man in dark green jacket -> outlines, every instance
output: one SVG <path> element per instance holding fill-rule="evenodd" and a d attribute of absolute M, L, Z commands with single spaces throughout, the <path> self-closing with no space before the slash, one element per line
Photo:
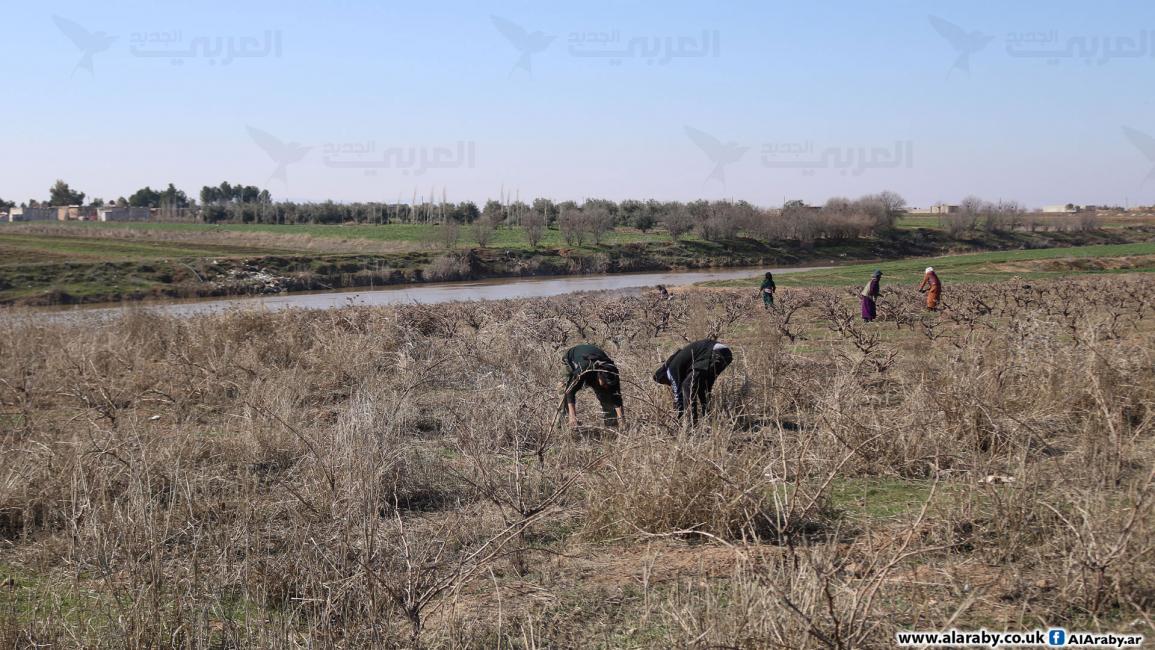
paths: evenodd
<path fill-rule="evenodd" d="M 563 401 L 570 426 L 577 426 L 576 395 L 579 390 L 587 387 L 592 389 L 601 406 L 606 426 L 614 427 L 622 420 L 624 416 L 619 374 L 617 367 L 607 354 L 595 345 L 581 344 L 568 349 L 562 358 L 565 365 L 565 385 Z"/>
<path fill-rule="evenodd" d="M 697 422 L 699 407 L 702 415 L 706 414 L 709 404 L 710 393 L 717 378 L 732 361 L 733 355 L 729 347 L 714 340 L 707 339 L 694 342 L 684 347 L 670 357 L 655 373 L 653 377 L 654 381 L 671 386 L 678 415 L 680 419 L 688 406 L 690 410 L 691 423 Z"/>

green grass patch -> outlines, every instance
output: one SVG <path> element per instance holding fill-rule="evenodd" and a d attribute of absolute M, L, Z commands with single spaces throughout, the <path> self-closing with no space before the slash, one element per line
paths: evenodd
<path fill-rule="evenodd" d="M 154 242 L 85 237 L 66 237 L 20 234 L 0 231 L 0 265 L 11 265 L 68 261 L 111 261 L 144 259 L 209 257 L 218 256 L 241 256 L 290 253 L 286 250 L 257 247 L 158 241 Z"/>
<path fill-rule="evenodd" d="M 876 478 L 855 478 L 837 479 L 831 485 L 831 506 L 854 519 L 887 519 L 918 512 L 931 494 L 932 483 L 925 481 L 905 480 L 880 477 Z"/>
<path fill-rule="evenodd" d="M 23 627 L 48 618 L 62 621 L 68 626 L 78 626 L 88 617 L 104 608 L 107 603 L 95 592 L 80 588 L 73 584 L 61 584 L 6 563 L 0 562 L 0 611 L 0 617 L 5 618 L 8 626 Z"/>
<path fill-rule="evenodd" d="M 1017 276 L 1026 279 L 1047 279 L 1079 274 L 1141 272 L 1155 272 L 1155 242 L 989 252 L 885 262 L 853 264 L 833 268 L 780 276 L 775 280 L 779 286 L 845 286 L 865 283 L 875 269 L 883 271 L 883 284 L 918 284 L 927 266 L 933 266 L 944 284 L 959 283 L 994 282 Z M 739 287 L 757 286 L 761 281 L 760 276 L 750 278 L 706 283 L 710 286 Z M 1108 263 L 1094 263 L 1093 260 L 1116 260 Z M 1045 261 L 1054 262 L 1049 264 L 1038 264 Z"/>
<path fill-rule="evenodd" d="M 939 217 L 934 215 L 907 215 L 899 218 L 895 223 L 896 227 L 904 229 L 916 229 L 920 228 L 935 229 L 941 228 L 941 222 Z"/>
<path fill-rule="evenodd" d="M 85 239 L 85 232 L 125 230 L 142 232 L 203 233 L 227 233 L 288 235 L 325 238 L 337 240 L 362 240 L 374 242 L 407 243 L 413 244 L 438 243 L 437 226 L 425 224 L 356 224 L 334 225 L 296 224 L 288 225 L 252 224 L 153 223 L 149 222 L 133 223 L 75 222 L 51 225 L 68 230 L 75 238 Z M 660 229 L 643 233 L 634 229 L 620 228 L 604 236 L 600 246 L 669 241 L 669 235 Z M 493 232 L 488 247 L 526 249 L 531 248 L 524 229 L 519 227 L 500 227 Z M 569 248 L 559 230 L 550 228 L 543 235 L 539 248 Z M 457 246 L 465 248 L 478 246 L 471 225 L 460 225 Z M 588 238 L 581 248 L 598 248 Z M 0 225 L 0 238 L 4 228 Z"/>

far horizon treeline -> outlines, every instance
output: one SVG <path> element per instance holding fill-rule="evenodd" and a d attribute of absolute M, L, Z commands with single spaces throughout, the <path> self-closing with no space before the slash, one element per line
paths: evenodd
<path fill-rule="evenodd" d="M 217 186 L 204 186 L 199 193 L 200 205 L 170 183 L 164 191 L 144 187 L 126 198 L 121 197 L 109 205 L 156 208 L 174 220 L 213 223 L 265 224 L 421 224 L 442 226 L 442 239 L 456 239 L 459 226 L 469 224 L 478 243 L 485 247 L 495 229 L 502 227 L 523 227 L 531 245 L 537 246 L 548 229 L 557 229 L 568 244 L 599 243 L 616 228 L 634 228 L 644 233 L 662 227 L 675 241 L 692 232 L 706 240 L 719 241 L 743 236 L 760 240 L 836 240 L 878 235 L 891 229 L 908 208 L 904 197 L 887 190 L 857 198 L 831 197 L 821 206 L 810 206 L 799 200 L 788 201 L 780 208 L 761 208 L 742 200 L 712 200 L 680 201 L 586 199 L 580 203 L 537 198 L 528 203 L 517 199 L 488 200 L 480 209 L 473 201 L 453 202 L 431 200 L 414 196 L 411 203 L 365 202 L 350 203 L 274 201 L 268 189 L 224 182 Z M 972 196 L 962 199 L 956 212 L 938 215 L 941 225 L 952 235 L 979 229 L 994 232 L 1026 228 L 1034 230 L 1041 224 L 1016 201 L 991 202 Z M 46 202 L 30 201 L 21 207 L 80 205 L 95 207 L 107 205 L 101 198 L 84 204 L 85 193 L 73 190 L 65 181 L 57 179 Z M 1090 211 L 1064 227 L 1087 230 L 1099 227 L 1097 217 Z M 0 199 L 0 210 L 14 206 Z"/>

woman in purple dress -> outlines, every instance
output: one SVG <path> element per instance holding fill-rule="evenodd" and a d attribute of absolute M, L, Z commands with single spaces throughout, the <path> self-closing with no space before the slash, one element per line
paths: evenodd
<path fill-rule="evenodd" d="M 876 317 L 876 300 L 880 294 L 880 279 L 883 273 L 879 270 L 875 270 L 871 279 L 863 289 L 861 293 L 861 315 L 863 320 L 867 322 L 873 321 Z"/>

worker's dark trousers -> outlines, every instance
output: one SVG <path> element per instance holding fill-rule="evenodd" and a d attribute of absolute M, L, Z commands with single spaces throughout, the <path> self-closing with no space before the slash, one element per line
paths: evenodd
<path fill-rule="evenodd" d="M 594 392 L 600 404 L 603 413 L 604 423 L 606 427 L 616 427 L 618 422 L 615 410 L 616 404 L 612 394 L 608 391 L 603 390 L 595 387 Z"/>
<path fill-rule="evenodd" d="M 694 370 L 688 375 L 684 381 L 679 383 L 668 370 L 667 373 L 674 396 L 678 417 L 682 417 L 688 407 L 690 411 L 690 423 L 695 425 L 701 412 L 701 416 L 707 415 L 711 391 L 716 378 L 713 374 Z"/>

